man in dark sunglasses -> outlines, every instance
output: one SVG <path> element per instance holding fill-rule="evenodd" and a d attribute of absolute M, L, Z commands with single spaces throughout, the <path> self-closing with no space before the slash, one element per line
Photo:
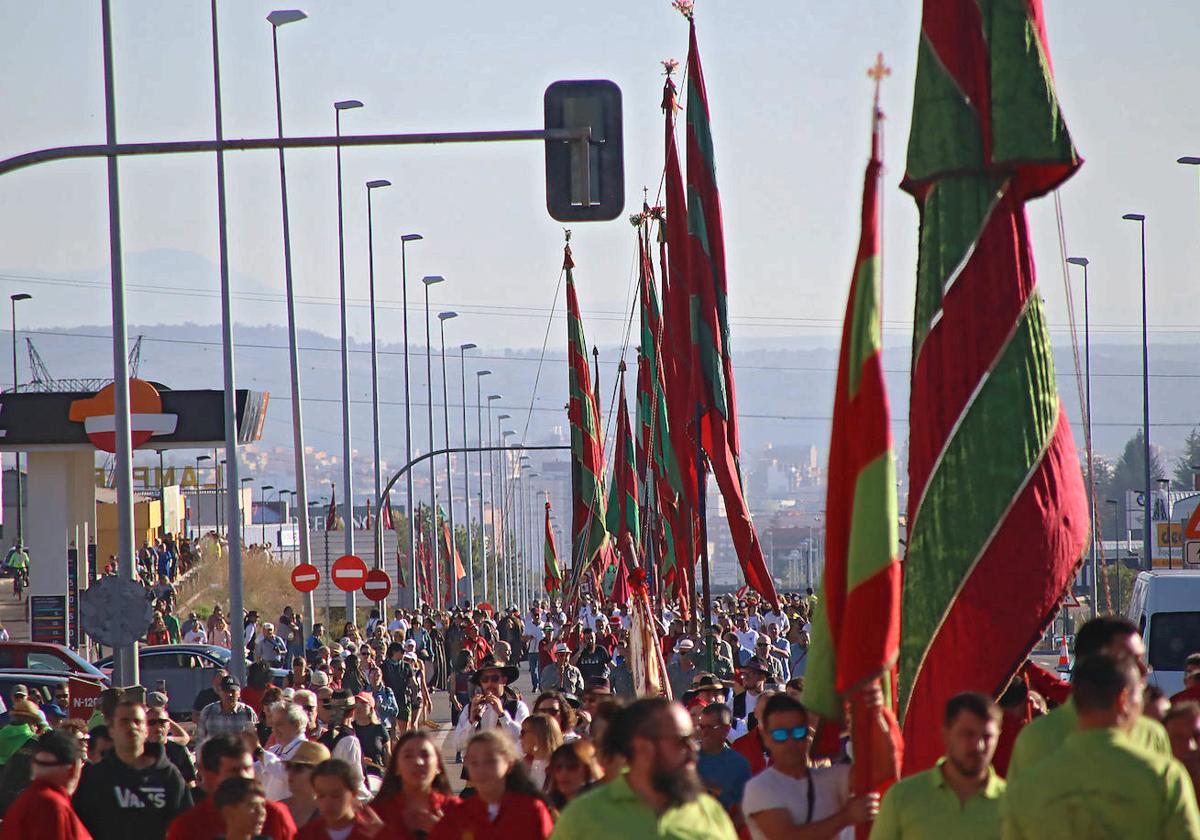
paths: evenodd
<path fill-rule="evenodd" d="M 740 830 L 743 823 L 741 812 L 741 802 L 745 786 L 752 775 L 749 761 L 730 747 L 726 740 L 731 729 L 732 713 L 727 705 L 718 702 L 707 705 L 700 714 L 698 729 L 700 748 L 697 758 L 697 770 L 709 793 L 716 797 L 732 818 L 736 827 Z"/>
<path fill-rule="evenodd" d="M 800 702 L 784 693 L 777 693 L 768 698 L 760 713 L 759 730 L 773 763 L 746 784 L 742 806 L 752 838 L 756 840 L 793 835 L 801 827 L 807 827 L 820 836 L 848 840 L 854 839 L 854 825 L 872 820 L 880 807 L 878 793 L 854 798 L 850 793 L 850 764 L 839 764 L 818 768 L 810 767 L 809 752 L 812 734 L 807 710 Z"/>
<path fill-rule="evenodd" d="M 508 734 L 515 742 L 519 739 L 521 722 L 529 715 L 528 707 L 508 685 L 520 676 L 516 666 L 501 660 L 486 658 L 470 678 L 471 685 L 478 687 L 478 691 L 472 696 L 465 714 L 460 715 L 458 724 L 447 741 L 447 749 L 465 753 L 467 744 L 476 732 L 486 729 L 500 729 Z"/>

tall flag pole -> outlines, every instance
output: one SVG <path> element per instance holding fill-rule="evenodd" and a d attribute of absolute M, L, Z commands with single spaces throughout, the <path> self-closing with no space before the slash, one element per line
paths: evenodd
<path fill-rule="evenodd" d="M 641 530 L 638 485 L 635 461 L 635 449 L 626 398 L 625 383 L 626 363 L 621 359 L 618 368 L 617 395 L 617 425 L 613 456 L 613 475 L 607 509 L 607 530 L 614 540 L 617 550 L 613 551 L 612 582 L 606 577 L 606 595 L 613 590 L 613 584 L 621 575 L 626 542 L 631 540 L 631 545 L 636 548 L 641 546 Z"/>
<path fill-rule="evenodd" d="M 334 531 L 339 530 L 342 526 L 342 521 L 338 514 L 338 510 L 336 500 L 336 485 L 331 483 L 331 489 L 330 502 L 327 511 L 325 527 L 327 531 Z"/>
<path fill-rule="evenodd" d="M 941 752 L 940 717 L 945 700 L 959 690 L 979 690 L 997 697 L 1048 625 L 1081 562 L 1088 535 L 1087 499 L 1075 445 L 1058 393 L 1042 298 L 1038 293 L 1024 203 L 1062 185 L 1081 164 L 1059 109 L 1040 0 L 983 4 L 970 0 L 925 2 L 904 188 L 917 200 L 921 221 L 911 373 L 908 522 L 899 677 L 906 774 L 931 766 Z M 992 629 L 987 646 L 962 644 L 979 631 L 981 616 Z"/>
<path fill-rule="evenodd" d="M 563 265 L 566 277 L 567 317 L 569 368 L 569 393 L 568 416 L 570 425 L 573 487 L 572 534 L 572 590 L 585 579 L 584 575 L 598 557 L 604 557 L 608 544 L 603 476 L 604 472 L 603 445 L 598 407 L 592 386 L 585 339 L 573 274 L 574 265 L 569 242 L 570 234 L 568 230 Z"/>
<path fill-rule="evenodd" d="M 672 77 L 678 66 L 677 60 L 669 59 L 662 62 L 665 72 L 662 106 L 664 114 L 664 171 L 665 217 L 659 217 L 659 252 L 663 305 L 662 360 L 668 430 L 680 478 L 678 503 L 673 515 L 674 566 L 664 566 L 661 574 L 665 601 L 678 604 L 682 618 L 687 620 L 690 614 L 689 589 L 696 558 L 698 493 L 695 452 L 696 445 L 688 431 L 694 423 L 696 369 L 691 336 L 686 194 L 676 139 L 675 122 L 678 110 L 677 93 Z"/>
<path fill-rule="evenodd" d="M 895 716 L 894 677 L 899 647 L 901 570 L 898 548 L 898 508 L 889 405 L 882 366 L 879 201 L 878 187 L 881 171 L 879 85 L 889 71 L 880 54 L 869 74 L 875 81 L 871 155 L 864 178 L 860 241 L 846 306 L 833 408 L 826 508 L 826 559 L 820 599 L 821 609 L 814 620 L 805 689 L 805 703 L 827 720 L 841 721 L 849 703 L 854 764 L 853 791 L 856 796 L 882 791 L 898 778 L 902 746 Z"/>
<path fill-rule="evenodd" d="M 687 208 L 692 322 L 691 329 L 698 374 L 697 391 L 700 440 L 724 500 L 732 540 L 747 583 L 774 606 L 779 602 L 745 498 L 739 463 L 739 441 L 727 303 L 727 285 L 722 214 L 716 179 L 709 106 L 699 52 L 691 0 L 675 0 L 675 4 L 689 20 L 689 46 L 687 80 Z"/>
<path fill-rule="evenodd" d="M 544 588 L 547 593 L 554 593 L 560 590 L 563 578 L 563 574 L 559 563 L 553 531 L 551 525 L 551 504 L 548 498 L 545 505 L 544 570 Z"/>

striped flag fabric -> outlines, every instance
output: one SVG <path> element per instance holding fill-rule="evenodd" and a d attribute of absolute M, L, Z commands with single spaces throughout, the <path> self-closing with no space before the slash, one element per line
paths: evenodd
<path fill-rule="evenodd" d="M 700 437 L 725 504 L 730 533 L 746 582 L 773 605 L 778 605 L 778 598 L 745 497 L 739 462 L 739 440 L 727 304 L 727 283 L 722 213 L 716 178 L 709 105 L 697 41 L 695 21 L 689 3 L 680 4 L 689 21 L 689 45 L 687 79 L 687 188 L 688 270 L 691 295 L 693 358 L 697 366 L 697 398 L 701 412 Z"/>
<path fill-rule="evenodd" d="M 339 515 L 336 500 L 336 485 L 331 483 L 331 489 L 330 500 L 325 520 L 325 527 L 327 531 L 332 531 L 341 530 L 343 526 L 343 521 Z"/>
<path fill-rule="evenodd" d="M 563 575 L 558 559 L 556 546 L 553 531 L 551 525 L 551 504 L 548 499 L 545 503 L 544 558 L 544 588 L 547 593 L 558 592 L 562 585 Z"/>
<path fill-rule="evenodd" d="M 446 602 L 452 605 L 457 602 L 457 582 L 467 577 L 456 542 L 453 537 L 444 510 L 439 503 L 437 510 L 437 517 L 440 524 L 440 550 L 445 557 L 453 557 L 453 564 L 454 578 L 446 582 Z"/>
<path fill-rule="evenodd" d="M 851 733 L 854 761 L 853 794 L 880 792 L 898 777 L 901 746 L 894 711 L 894 677 L 899 648 L 901 571 L 898 544 L 898 504 L 889 405 L 882 366 L 879 210 L 878 186 L 881 169 L 879 141 L 879 112 L 876 106 L 870 159 L 864 179 L 860 241 L 846 306 L 832 416 L 826 509 L 826 560 L 820 595 L 821 608 L 814 617 L 805 686 L 805 703 L 827 720 L 842 721 L 847 704 L 851 712 Z M 876 687 L 883 690 L 883 707 L 866 702 L 865 694 Z M 888 735 L 882 744 L 876 733 Z"/>
<path fill-rule="evenodd" d="M 905 737 L 905 774 L 930 767 L 942 751 L 938 729 L 945 699 L 963 689 L 998 696 L 1048 625 L 1080 563 L 1088 534 L 1087 500 L 1076 448 L 1057 389 L 1043 302 L 1038 294 L 1025 203 L 1063 184 L 1081 164 L 1059 107 L 1040 0 L 926 0 L 919 43 L 912 122 L 903 188 L 918 202 L 921 224 L 911 371 L 908 522 L 900 654 L 900 711 Z M 987 629 L 988 645 L 962 644 Z"/>
<path fill-rule="evenodd" d="M 608 544 L 604 475 L 603 441 L 600 434 L 600 415 L 593 388 L 586 343 L 573 273 L 574 265 L 569 242 L 564 248 L 564 268 L 566 277 L 569 372 L 569 399 L 568 412 L 571 440 L 573 505 L 572 518 L 572 576 L 578 581 L 597 558 L 606 556 Z"/>
<path fill-rule="evenodd" d="M 607 506 L 607 530 L 618 546 L 622 545 L 623 537 L 628 534 L 636 545 L 640 545 L 641 535 L 639 500 L 639 491 L 635 463 L 635 450 L 625 392 L 625 381 L 626 365 L 622 359 L 618 368 L 617 399 L 617 429 L 612 460 L 613 471 Z M 620 551 L 613 551 L 615 561 Z"/>
<path fill-rule="evenodd" d="M 391 510 L 390 491 L 385 494 L 384 503 L 379 512 L 381 520 L 380 524 L 382 528 L 394 531 L 396 530 Z"/>

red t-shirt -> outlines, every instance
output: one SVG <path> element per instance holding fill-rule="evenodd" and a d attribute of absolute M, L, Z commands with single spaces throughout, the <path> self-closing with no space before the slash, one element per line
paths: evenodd
<path fill-rule="evenodd" d="M 1200 701 L 1200 681 L 1190 686 L 1171 696 L 1170 701 L 1173 704 L 1186 701 Z"/>
<path fill-rule="evenodd" d="M 224 822 L 209 795 L 191 808 L 175 817 L 168 828 L 167 840 L 214 840 L 225 835 Z M 266 816 L 262 834 L 275 840 L 294 840 L 297 835 L 297 829 L 287 807 L 276 801 L 266 801 Z"/>
<path fill-rule="evenodd" d="M 735 740 L 731 745 L 732 749 L 746 758 L 750 764 L 752 774 L 756 775 L 768 767 L 771 763 L 761 736 L 761 729 L 757 728 Z"/>
<path fill-rule="evenodd" d="M 8 809 L 0 826 L 0 840 L 91 840 L 90 834 L 73 810 L 70 798 L 65 789 L 54 783 L 44 780 L 34 780 L 20 795 Z"/>
<path fill-rule="evenodd" d="M 329 840 L 329 835 L 322 817 L 316 816 L 302 827 L 298 833 L 296 840 Z M 346 840 L 371 840 L 372 836 L 364 827 L 361 817 L 356 817 L 354 824 Z M 381 837 L 392 837 L 397 835 L 388 833 L 388 827 L 385 826 L 384 830 L 379 833 Z"/>
<path fill-rule="evenodd" d="M 545 636 L 538 644 L 538 661 L 539 671 L 553 662 L 554 658 L 551 649 L 551 644 L 549 636 Z"/>
<path fill-rule="evenodd" d="M 429 840 L 478 840 L 485 837 L 506 838 L 520 838 L 524 840 L 548 840 L 554 826 L 548 806 L 541 800 L 525 794 L 509 792 L 502 797 L 498 814 L 494 821 L 489 818 L 488 807 L 481 797 L 474 796 L 462 801 L 458 806 L 447 808 L 443 818 L 429 835 Z"/>
<path fill-rule="evenodd" d="M 404 815 L 407 802 L 403 793 L 399 793 L 383 801 L 375 800 L 369 805 L 387 827 L 385 833 L 388 840 L 415 840 L 415 836 L 409 832 L 405 824 Z M 456 796 L 443 794 L 437 791 L 430 791 L 430 810 L 434 812 L 444 812 L 461 804 L 462 800 Z"/>

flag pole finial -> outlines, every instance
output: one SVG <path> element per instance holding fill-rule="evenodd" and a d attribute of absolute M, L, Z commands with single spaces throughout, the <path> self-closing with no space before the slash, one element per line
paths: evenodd
<path fill-rule="evenodd" d="M 879 105 L 881 84 L 884 78 L 891 75 L 891 68 L 884 63 L 884 58 L 882 52 L 879 52 L 874 65 L 867 70 L 867 74 L 874 82 L 874 107 L 877 115 L 879 115 Z"/>
<path fill-rule="evenodd" d="M 694 20 L 694 0 L 672 0 L 671 6 L 681 13 L 684 17 L 690 21 Z"/>

